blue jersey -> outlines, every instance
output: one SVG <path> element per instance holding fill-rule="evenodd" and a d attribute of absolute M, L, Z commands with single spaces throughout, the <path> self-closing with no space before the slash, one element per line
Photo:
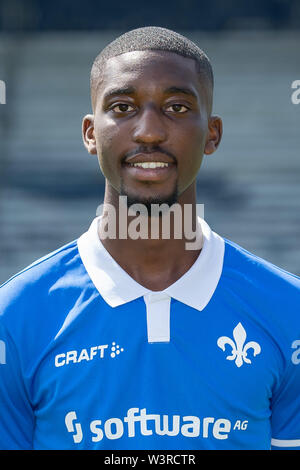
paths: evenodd
<path fill-rule="evenodd" d="M 160 292 L 153 292 L 137 283 L 116 263 L 98 239 L 98 216 L 82 236 L 37 261 L 4 283 L 0 289 L 0 449 L 159 449 L 277 449 L 300 448 L 300 326 L 299 309 L 300 279 L 251 254 L 240 247 L 214 233 L 204 221 L 200 221 L 204 238 L 203 248 L 196 262 L 178 281 Z"/>

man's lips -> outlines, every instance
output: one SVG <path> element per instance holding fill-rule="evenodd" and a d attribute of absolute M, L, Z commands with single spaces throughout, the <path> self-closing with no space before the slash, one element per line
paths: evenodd
<path fill-rule="evenodd" d="M 149 153 L 138 153 L 128 157 L 124 160 L 123 164 L 127 164 L 130 165 L 139 163 L 156 162 L 160 162 L 165 163 L 171 165 L 175 165 L 176 163 L 174 158 L 172 158 L 164 153 L 160 152 L 153 152 Z"/>
<path fill-rule="evenodd" d="M 125 160 L 122 165 L 124 170 L 133 178 L 142 181 L 150 181 L 157 182 L 162 181 L 167 178 L 170 174 L 176 168 L 176 164 L 174 159 L 163 153 L 159 152 L 153 152 L 149 153 L 139 153 L 126 159 Z"/>

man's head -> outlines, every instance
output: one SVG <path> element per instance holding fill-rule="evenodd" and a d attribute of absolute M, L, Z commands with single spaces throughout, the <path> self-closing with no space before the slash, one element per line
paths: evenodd
<path fill-rule="evenodd" d="M 95 59 L 91 72 L 91 99 L 94 114 L 86 116 L 83 121 L 83 136 L 85 145 L 89 152 L 98 155 L 100 166 L 111 193 L 127 195 L 129 202 L 158 203 L 173 203 L 194 184 L 204 153 L 212 153 L 219 144 L 222 132 L 221 119 L 211 116 L 213 88 L 213 73 L 208 57 L 196 44 L 175 32 L 160 27 L 146 27 L 130 31 L 121 36 L 107 46 Z M 145 168 L 149 162 L 156 168 Z"/>
<path fill-rule="evenodd" d="M 195 62 L 196 69 L 199 74 L 199 79 L 204 81 L 207 87 L 208 99 L 208 105 L 211 111 L 212 103 L 212 96 L 214 80 L 212 67 L 208 57 L 194 42 L 176 32 L 160 27 L 145 27 L 130 31 L 120 36 L 106 46 L 95 59 L 91 69 L 90 82 L 92 106 L 94 108 L 96 101 L 98 88 L 101 84 L 106 63 L 111 58 L 116 57 L 125 53 L 136 51 L 155 51 L 172 52 L 184 57 L 193 59 Z"/>

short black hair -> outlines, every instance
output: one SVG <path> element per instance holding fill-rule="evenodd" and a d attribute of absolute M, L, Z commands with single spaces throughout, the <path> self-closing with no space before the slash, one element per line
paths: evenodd
<path fill-rule="evenodd" d="M 201 76 L 205 78 L 209 87 L 212 91 L 214 83 L 213 70 L 209 59 L 202 49 L 189 39 L 182 35 L 174 31 L 165 28 L 153 26 L 148 26 L 132 30 L 125 33 L 120 36 L 107 45 L 98 55 L 95 59 L 92 66 L 90 80 L 92 104 L 94 102 L 99 82 L 101 78 L 104 67 L 107 60 L 125 53 L 136 51 L 145 51 L 149 50 L 158 51 L 173 52 L 184 57 L 195 59 L 197 71 Z"/>

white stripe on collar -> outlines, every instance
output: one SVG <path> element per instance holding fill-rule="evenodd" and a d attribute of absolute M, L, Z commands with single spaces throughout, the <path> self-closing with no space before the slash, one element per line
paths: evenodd
<path fill-rule="evenodd" d="M 148 294 L 158 294 L 158 291 L 152 291 L 144 287 L 134 280 L 112 257 L 105 248 L 99 238 L 98 231 L 98 223 L 101 216 L 97 216 L 92 222 L 88 231 L 78 238 L 77 243 L 80 256 L 87 272 L 96 288 L 107 303 L 112 307 L 116 307 Z M 200 311 L 204 309 L 209 302 L 215 291 L 222 273 L 224 254 L 224 240 L 220 236 L 213 232 L 205 221 L 198 217 L 203 236 L 203 247 L 197 259 L 190 269 L 172 285 L 160 292 L 173 298 Z"/>

